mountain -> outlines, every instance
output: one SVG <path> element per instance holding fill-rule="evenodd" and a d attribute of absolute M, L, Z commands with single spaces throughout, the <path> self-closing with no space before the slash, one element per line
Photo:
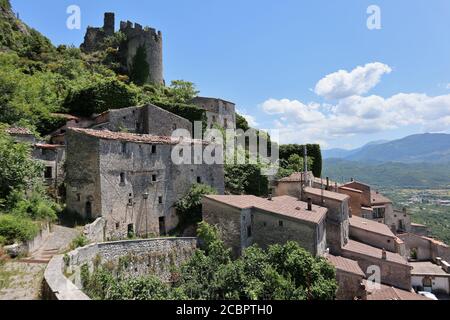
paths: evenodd
<path fill-rule="evenodd" d="M 335 149 L 324 151 L 324 159 L 336 158 L 354 161 L 374 163 L 387 162 L 415 163 L 426 162 L 431 162 L 435 163 L 444 162 L 450 162 L 450 134 L 430 134 L 420 134 L 412 135 L 402 139 L 387 142 L 383 141 L 373 142 L 366 145 L 358 149 L 352 150 L 343 150 Z"/>
<path fill-rule="evenodd" d="M 367 144 L 362 147 L 355 149 L 350 150 L 346 149 L 336 148 L 322 151 L 323 157 L 326 159 L 332 158 L 336 158 L 341 159 L 349 157 L 367 147 L 388 142 L 388 140 L 378 140 L 380 141 L 375 141 L 367 143 Z"/>
<path fill-rule="evenodd" d="M 323 177 L 328 177 L 335 181 L 342 182 L 346 182 L 353 178 L 359 181 L 364 182 L 377 187 L 402 188 L 450 188 L 450 163 L 402 163 L 398 162 L 372 163 L 344 160 L 346 159 L 327 159 L 323 161 Z"/>

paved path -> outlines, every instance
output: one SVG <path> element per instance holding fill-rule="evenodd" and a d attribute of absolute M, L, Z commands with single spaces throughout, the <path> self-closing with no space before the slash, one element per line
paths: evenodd
<path fill-rule="evenodd" d="M 17 261 L 8 261 L 4 264 L 0 266 L 0 300 L 32 300 L 39 299 L 44 271 L 47 264 L 55 254 L 62 253 L 68 249 L 72 241 L 81 232 L 78 230 L 54 225 L 52 233 L 42 247 L 29 258 L 24 259 Z"/>

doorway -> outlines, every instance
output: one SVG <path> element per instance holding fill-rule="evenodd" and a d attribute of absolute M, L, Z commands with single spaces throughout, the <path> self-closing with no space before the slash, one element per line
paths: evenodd
<path fill-rule="evenodd" d="M 85 209 L 86 219 L 89 221 L 93 220 L 92 219 L 92 204 L 89 200 L 87 203 L 86 201 Z"/>
<path fill-rule="evenodd" d="M 165 217 L 160 217 L 159 220 L 159 228 L 160 236 L 166 236 L 166 230 L 165 221 Z"/>

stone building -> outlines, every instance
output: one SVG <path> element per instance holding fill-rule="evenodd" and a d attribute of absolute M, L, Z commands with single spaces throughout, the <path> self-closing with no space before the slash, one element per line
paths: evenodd
<path fill-rule="evenodd" d="M 204 196 L 203 201 L 203 220 L 210 224 L 218 226 L 225 244 L 232 249 L 233 254 L 237 256 L 241 254 L 242 250 L 254 244 L 264 248 L 274 244 L 283 244 L 289 241 L 294 241 L 313 255 L 324 255 L 326 248 L 326 219 L 327 209 L 301 201 L 294 197 L 284 196 L 265 199 L 248 195 L 239 196 Z"/>
<path fill-rule="evenodd" d="M 207 120 L 208 128 L 213 128 L 214 124 L 216 124 L 226 129 L 236 129 L 236 111 L 235 104 L 231 102 L 216 98 L 201 97 L 197 97 L 190 101 L 193 104 L 202 109 L 206 111 Z"/>
<path fill-rule="evenodd" d="M 422 262 L 411 262 L 412 268 L 412 285 L 415 290 L 420 291 L 433 292 L 431 293 L 450 295 L 450 264 L 439 259 L 437 264 L 428 261 Z"/>
<path fill-rule="evenodd" d="M 177 166 L 171 159 L 172 152 L 179 152 L 179 142 L 189 146 L 197 145 L 204 149 L 207 145 L 204 141 L 184 140 L 167 137 L 86 129 L 70 129 L 67 133 L 67 171 L 66 175 L 67 193 L 67 208 L 80 214 L 91 221 L 102 216 L 106 221 L 106 239 L 121 239 L 132 233 L 139 235 L 163 235 L 177 226 L 178 220 L 174 206 L 175 202 L 185 195 L 194 183 L 204 183 L 212 186 L 222 195 L 224 191 L 224 182 L 223 165 L 218 164 L 208 165 L 181 164 Z"/>
<path fill-rule="evenodd" d="M 405 233 L 398 236 L 405 242 L 406 248 L 406 256 L 414 261 L 431 261 L 436 262 L 439 257 L 445 261 L 450 262 L 450 247 L 444 243 L 440 241 L 431 238 L 410 233 Z"/>
<path fill-rule="evenodd" d="M 61 145 L 44 144 L 35 144 L 32 154 L 32 157 L 42 163 L 44 168 L 42 175 L 45 183 L 48 188 L 50 194 L 56 199 L 60 198 L 65 196 L 65 190 L 63 185 L 65 177 L 64 166 L 66 153 L 65 151 L 65 147 Z"/>
<path fill-rule="evenodd" d="M 336 269 L 336 279 L 338 283 L 338 290 L 336 294 L 336 300 L 365 300 L 366 296 L 366 289 L 364 284 L 364 280 L 366 276 L 359 266 L 357 261 L 352 260 L 344 258 L 339 256 L 335 256 L 330 254 L 326 254 L 325 257 Z"/>
<path fill-rule="evenodd" d="M 163 109 L 151 104 L 146 104 L 148 105 L 110 110 L 96 117 L 91 128 L 98 130 L 121 131 L 132 133 L 157 135 L 158 136 L 172 136 L 173 132 L 178 129 L 186 129 L 192 137 L 192 123 L 188 120 Z"/>
<path fill-rule="evenodd" d="M 147 83 L 164 84 L 163 71 L 163 40 L 161 32 L 149 27 L 143 27 L 139 24 L 128 21 L 126 22 L 122 21 L 120 24 L 120 32 L 125 36 L 125 40 L 121 44 L 118 49 L 118 53 L 120 57 L 124 74 L 131 74 L 133 70 L 135 57 L 139 49 L 142 49 L 145 55 L 145 61 L 148 66 L 148 74 Z M 86 52 L 91 52 L 100 50 L 106 38 L 115 35 L 115 18 L 114 13 L 105 13 L 103 28 L 88 27 L 81 49 Z"/>
<path fill-rule="evenodd" d="M 27 128 L 17 127 L 10 127 L 5 130 L 5 132 L 11 136 L 15 141 L 20 143 L 24 142 L 33 144 L 36 142 L 36 138 L 33 132 Z"/>

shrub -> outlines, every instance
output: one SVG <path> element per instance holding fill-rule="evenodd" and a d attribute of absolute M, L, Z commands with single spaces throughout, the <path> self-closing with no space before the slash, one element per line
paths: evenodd
<path fill-rule="evenodd" d="M 195 184 L 188 193 L 175 204 L 175 206 L 180 217 L 180 226 L 185 226 L 189 224 L 201 222 L 202 218 L 202 209 L 201 205 L 202 203 L 202 199 L 204 195 L 212 195 L 217 194 L 217 191 L 209 185 L 201 184 Z"/>
<path fill-rule="evenodd" d="M 83 235 L 78 235 L 72 242 L 70 246 L 71 250 L 74 250 L 78 248 L 83 247 L 89 244 L 89 240 Z"/>
<path fill-rule="evenodd" d="M 15 242 L 24 242 L 28 241 L 32 239 L 37 235 L 39 231 L 39 226 L 30 219 L 24 217 L 20 217 L 12 215 L 0 215 L 0 236 L 6 239 L 5 244 L 12 244 Z"/>
<path fill-rule="evenodd" d="M 7 241 L 7 240 L 4 236 L 0 236 L 0 247 L 5 245 Z"/>

